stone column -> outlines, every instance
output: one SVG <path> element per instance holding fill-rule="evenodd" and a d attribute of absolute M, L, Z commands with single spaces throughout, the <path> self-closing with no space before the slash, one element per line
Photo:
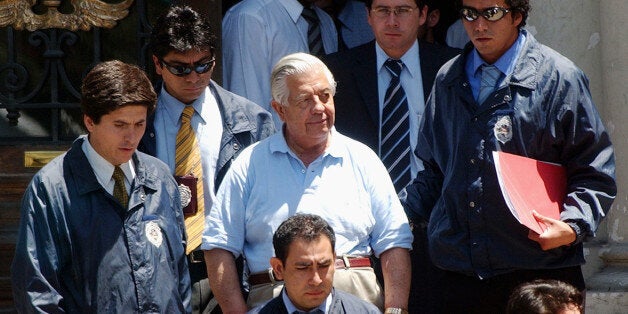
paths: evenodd
<path fill-rule="evenodd" d="M 596 238 L 584 245 L 587 263 L 583 268 L 587 285 L 587 312 L 596 313 L 623 313 L 628 306 L 628 127 L 628 59 L 628 33 L 624 31 L 628 21 L 628 0 L 574 0 L 570 1 L 558 0 L 531 0 L 532 9 L 528 22 L 528 29 L 541 42 L 553 48 L 570 59 L 586 73 L 590 80 L 590 87 L 593 99 L 613 142 L 616 156 L 616 175 L 618 190 L 618 195 L 609 213 L 598 230 Z"/>

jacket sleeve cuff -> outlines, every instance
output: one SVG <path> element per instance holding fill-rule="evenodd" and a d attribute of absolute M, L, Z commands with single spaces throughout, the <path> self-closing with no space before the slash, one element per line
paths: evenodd
<path fill-rule="evenodd" d="M 569 225 L 574 231 L 576 234 L 576 238 L 573 243 L 571 243 L 572 246 L 583 242 L 585 239 L 588 233 L 588 231 L 586 227 L 583 223 L 576 221 L 566 221 L 565 223 Z"/>

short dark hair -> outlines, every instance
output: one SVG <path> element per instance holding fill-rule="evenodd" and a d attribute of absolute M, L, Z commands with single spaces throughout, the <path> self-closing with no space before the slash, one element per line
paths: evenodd
<path fill-rule="evenodd" d="M 82 113 L 90 117 L 95 123 L 99 123 L 102 116 L 107 114 L 121 107 L 128 105 L 142 105 L 147 107 L 148 114 L 152 113 L 155 107 L 157 97 L 153 87 L 150 81 L 143 70 L 134 65 L 125 63 L 118 60 L 113 60 L 97 64 L 86 76 L 83 80 L 81 91 L 82 93 L 80 104 Z"/>
<path fill-rule="evenodd" d="M 526 25 L 526 21 L 529 14 L 531 8 L 529 0 L 505 0 L 506 5 L 510 8 L 511 14 L 518 12 L 522 15 L 522 20 L 518 26 L 519 30 Z M 457 8 L 460 9 L 462 8 L 462 0 L 456 0 Z"/>
<path fill-rule="evenodd" d="M 422 0 L 414 0 L 418 8 L 422 9 L 425 4 Z M 373 0 L 364 0 L 364 2 L 367 8 L 370 10 L 372 6 Z"/>
<path fill-rule="evenodd" d="M 581 311 L 583 306 L 583 297 L 580 291 L 571 285 L 558 280 L 549 280 L 539 279 L 531 282 L 520 285 L 512 293 L 508 302 L 507 309 L 507 314 L 549 314 L 558 313 L 570 304 L 577 306 Z"/>
<path fill-rule="evenodd" d="M 335 234 L 333 230 L 325 220 L 318 215 L 310 214 L 297 214 L 282 222 L 273 235 L 273 244 L 275 252 L 275 256 L 285 263 L 289 252 L 289 248 L 290 244 L 297 240 L 302 240 L 307 242 L 311 242 L 316 240 L 323 236 L 327 237 L 331 243 L 332 251 L 335 251 Z"/>
<path fill-rule="evenodd" d="M 152 30 L 149 45 L 154 55 L 161 59 L 172 50 L 181 53 L 192 50 L 196 50 L 200 51 L 209 50 L 213 57 L 216 45 L 215 36 L 211 30 L 210 22 L 189 6 L 172 6 L 158 18 Z"/>

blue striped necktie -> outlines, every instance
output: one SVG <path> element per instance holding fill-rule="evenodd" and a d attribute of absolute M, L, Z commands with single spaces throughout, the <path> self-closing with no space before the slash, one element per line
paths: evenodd
<path fill-rule="evenodd" d="M 489 95 L 495 90 L 495 86 L 497 82 L 501 75 L 501 71 L 493 65 L 483 65 L 482 68 L 481 83 L 479 92 L 478 97 L 478 104 L 482 105 Z"/>
<path fill-rule="evenodd" d="M 387 169 L 397 192 L 403 189 L 411 180 L 410 163 L 411 152 L 409 135 L 410 131 L 408 103 L 406 94 L 400 82 L 400 76 L 403 66 L 403 62 L 399 60 L 388 59 L 384 64 L 385 68 L 389 71 L 392 77 L 385 95 L 384 104 L 381 122 L 381 134 L 380 157 Z"/>
<path fill-rule="evenodd" d="M 304 19 L 308 22 L 308 45 L 310 53 L 311 54 L 319 57 L 325 54 L 324 52 L 322 38 L 321 34 L 320 21 L 316 13 L 313 8 L 307 7 L 303 7 L 302 15 Z"/>

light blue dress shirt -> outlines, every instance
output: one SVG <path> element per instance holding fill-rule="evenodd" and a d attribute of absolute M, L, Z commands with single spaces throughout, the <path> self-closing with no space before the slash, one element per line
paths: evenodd
<path fill-rule="evenodd" d="M 502 72 L 501 78 L 497 81 L 496 86 L 501 87 L 504 82 L 506 77 L 510 76 L 514 70 L 515 62 L 525 42 L 525 36 L 521 31 L 518 37 L 514 44 L 493 64 Z M 474 98 L 477 100 L 479 94 L 482 72 L 480 69 L 482 65 L 487 64 L 480 56 L 476 49 L 472 49 L 466 59 L 465 68 L 466 75 L 472 90 Z"/>
<path fill-rule="evenodd" d="M 307 37 L 308 23 L 301 15 L 303 7 L 297 0 L 245 0 L 233 6 L 226 14 L 222 23 L 223 85 L 226 89 L 250 100 L 272 113 L 277 129 L 281 129 L 281 121 L 277 115 L 271 107 L 270 77 L 272 68 L 279 59 L 289 54 L 299 52 L 309 52 Z M 332 18 L 319 8 L 315 6 L 315 10 L 319 18 L 324 49 L 327 54 L 337 51 L 337 33 Z"/>
<path fill-rule="evenodd" d="M 215 174 L 223 128 L 221 115 L 215 97 L 207 86 L 204 92 L 191 104 L 196 110 L 191 120 L 191 124 L 195 132 L 200 148 L 203 177 L 203 183 L 205 208 L 210 208 L 215 199 Z M 171 95 L 162 87 L 157 103 L 154 120 L 156 139 L 156 157 L 167 164 L 173 174 L 175 169 L 176 137 L 181 124 L 181 115 L 186 105 Z"/>
<path fill-rule="evenodd" d="M 270 268 L 269 261 L 274 252 L 272 237 L 279 224 L 296 213 L 313 213 L 325 218 L 336 233 L 336 252 L 338 256 L 349 254 L 366 256 L 372 253 L 378 256 L 383 252 L 394 247 L 411 248 L 412 236 L 407 219 L 386 169 L 375 153 L 368 147 L 337 132 L 333 128 L 331 143 L 324 153 L 306 167 L 288 147 L 282 131 L 246 148 L 233 163 L 222 183 L 217 194 L 217 201 L 207 215 L 201 249 L 206 250 L 218 248 L 227 250 L 238 256 L 244 253 L 248 266 L 253 274 Z"/>
<path fill-rule="evenodd" d="M 425 101 L 423 91 L 423 85 L 421 71 L 418 41 L 416 41 L 411 47 L 401 58 L 404 64 L 400 77 L 402 87 L 404 88 L 408 101 L 410 132 L 410 144 L 413 152 L 417 146 L 419 124 L 425 108 Z M 382 117 L 385 94 L 392 77 L 388 70 L 383 65 L 389 57 L 380 46 L 376 42 L 376 49 L 378 76 L 379 116 Z M 415 154 L 411 154 L 411 171 L 412 177 L 415 177 L 418 171 L 423 170 L 423 165 L 421 161 Z M 379 131 L 381 144 L 381 122 Z"/>

